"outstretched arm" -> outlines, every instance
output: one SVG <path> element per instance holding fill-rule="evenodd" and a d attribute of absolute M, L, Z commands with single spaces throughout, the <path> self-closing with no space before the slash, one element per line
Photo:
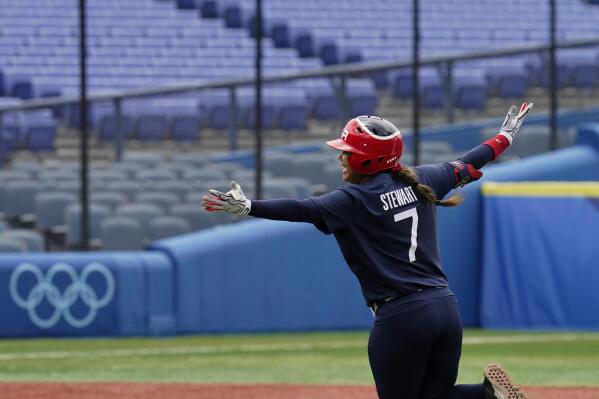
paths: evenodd
<path fill-rule="evenodd" d="M 218 211 L 222 211 L 242 216 L 249 215 L 256 217 L 274 220 L 281 220 L 295 222 L 305 222 L 314 224 L 319 228 L 324 222 L 318 207 L 315 202 L 310 199 L 299 200 L 293 199 L 251 200 L 246 198 L 239 184 L 233 181 L 231 184 L 231 190 L 225 193 L 215 190 L 209 190 L 210 195 L 203 197 L 202 204 L 205 210 L 211 212 Z"/>
<path fill-rule="evenodd" d="M 459 158 L 448 163 L 444 163 L 433 165 L 424 165 L 416 167 L 415 170 L 423 183 L 429 185 L 435 192 L 440 199 L 454 188 L 463 186 L 482 177 L 482 173 L 479 169 L 496 158 L 509 147 L 519 130 L 527 114 L 533 106 L 533 103 L 528 104 L 523 103 L 518 114 L 518 109 L 514 104 L 509 110 L 501 126 L 499 133 L 487 141 L 467 152 Z"/>
<path fill-rule="evenodd" d="M 482 144 L 469 151 L 456 160 L 450 163 L 454 168 L 454 172 L 456 176 L 456 185 L 461 186 L 472 181 L 477 180 L 482 176 L 482 172 L 478 170 L 491 161 L 494 160 L 510 146 L 518 132 L 526 116 L 533 106 L 533 103 L 523 103 L 520 108 L 519 112 L 515 105 L 511 106 L 501 126 L 499 133 Z"/>

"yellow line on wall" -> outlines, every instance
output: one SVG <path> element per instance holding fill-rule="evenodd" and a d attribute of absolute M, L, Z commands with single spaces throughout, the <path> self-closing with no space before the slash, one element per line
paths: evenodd
<path fill-rule="evenodd" d="M 488 196 L 517 196 L 558 197 L 599 197 L 599 182 L 593 181 L 586 181 L 584 182 L 518 182 L 516 183 L 510 182 L 505 183 L 493 182 L 482 183 L 482 194 Z"/>

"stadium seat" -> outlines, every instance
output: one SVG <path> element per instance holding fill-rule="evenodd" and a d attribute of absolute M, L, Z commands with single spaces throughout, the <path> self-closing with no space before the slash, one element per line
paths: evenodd
<path fill-rule="evenodd" d="M 154 183 L 160 181 L 175 180 L 177 177 L 174 172 L 166 169 L 160 169 L 143 169 L 136 172 L 135 178 L 140 182 L 150 183 Z"/>
<path fill-rule="evenodd" d="M 90 196 L 90 203 L 96 204 L 104 206 L 110 209 L 111 213 L 115 211 L 118 206 L 128 203 L 128 198 L 127 194 L 122 192 L 116 191 L 111 191 L 107 190 L 105 191 L 93 191 Z"/>
<path fill-rule="evenodd" d="M 340 118 L 341 110 L 341 106 L 334 89 L 332 85 L 329 81 L 316 80 L 309 83 L 309 86 L 306 87 L 308 100 L 310 104 L 310 116 L 315 119 L 322 120 L 336 120 Z"/>
<path fill-rule="evenodd" d="M 75 248 L 80 245 L 81 237 L 81 208 L 79 204 L 70 204 L 65 211 L 65 217 L 67 229 L 66 244 L 71 248 Z M 101 229 L 101 224 L 104 219 L 110 216 L 110 209 L 102 205 L 90 204 L 89 209 L 89 238 L 92 243 L 100 239 Z"/>
<path fill-rule="evenodd" d="M 109 191 L 114 191 L 119 192 L 124 194 L 131 200 L 133 200 L 136 194 L 141 192 L 145 190 L 145 185 L 140 182 L 130 181 L 113 181 L 115 182 L 110 182 L 106 185 L 105 189 Z"/>
<path fill-rule="evenodd" d="M 19 241 L 23 243 L 27 252 L 44 252 L 44 240 L 42 236 L 39 232 L 31 230 L 20 229 L 16 229 L 12 230 L 11 229 L 0 232 L 0 239 L 6 239 Z"/>
<path fill-rule="evenodd" d="M 274 152 L 270 153 L 266 153 L 263 158 L 263 166 L 265 170 L 269 171 L 272 175 L 276 177 L 287 176 L 292 176 L 294 172 L 294 166 L 292 162 L 294 155 L 289 153 L 283 152 Z"/>
<path fill-rule="evenodd" d="M 35 218 L 36 228 L 43 232 L 52 233 L 60 231 L 64 233 L 65 225 L 65 211 L 68 205 L 76 203 L 78 199 L 77 195 L 71 193 L 61 192 L 41 192 L 35 196 Z"/>
<path fill-rule="evenodd" d="M 55 138 L 57 134 L 57 129 L 55 125 L 43 125 L 39 126 L 32 126 L 28 128 L 25 134 L 25 139 L 24 148 L 33 152 L 51 152 L 55 150 Z"/>
<path fill-rule="evenodd" d="M 487 78 L 489 82 L 489 94 L 503 98 L 511 98 L 520 99 L 525 97 L 528 89 L 529 80 L 526 69 L 524 65 L 515 65 L 511 66 L 489 67 L 486 70 Z"/>
<path fill-rule="evenodd" d="M 184 181 L 159 181 L 154 184 L 153 189 L 157 191 L 172 193 L 176 195 L 182 201 L 188 193 L 192 191 L 192 187 Z"/>
<path fill-rule="evenodd" d="M 224 180 L 228 177 L 225 171 L 207 167 L 199 169 L 195 169 L 185 170 L 183 174 L 183 180 L 195 180 L 199 181 L 210 180 Z"/>
<path fill-rule="evenodd" d="M 129 177 L 127 173 L 123 171 L 119 170 L 111 169 L 105 169 L 91 168 L 89 171 L 89 178 L 93 180 L 104 181 L 108 182 L 113 181 L 127 180 Z"/>
<path fill-rule="evenodd" d="M 294 176 L 303 178 L 312 183 L 313 184 L 322 184 L 327 183 L 322 172 L 327 165 L 331 163 L 331 158 L 330 154 L 299 154 L 292 157 L 292 162 L 294 166 Z"/>
<path fill-rule="evenodd" d="M 197 141 L 200 137 L 200 131 L 202 127 L 203 121 L 202 117 L 198 115 L 174 115 L 171 120 L 169 130 L 170 134 L 170 138 L 176 141 Z"/>
<path fill-rule="evenodd" d="M 200 204 L 175 204 L 170 209 L 169 215 L 182 218 L 188 222 L 193 232 L 194 231 L 211 227 L 216 225 L 218 221 L 214 214 L 209 213 L 202 210 Z"/>
<path fill-rule="evenodd" d="M 164 139 L 167 133 L 167 118 L 163 115 L 140 115 L 135 119 L 133 137 L 141 141 L 156 141 Z"/>
<path fill-rule="evenodd" d="M 0 253 L 17 253 L 26 252 L 27 248 L 26 244 L 22 241 L 17 239 L 11 238 L 4 238 L 0 236 Z"/>
<path fill-rule="evenodd" d="M 454 76 L 453 83 L 453 88 L 454 104 L 457 108 L 469 110 L 485 110 L 487 94 L 487 82 L 483 76 L 475 76 L 471 75 L 463 76 Z"/>
<path fill-rule="evenodd" d="M 6 196 L 5 211 L 4 211 L 6 218 L 18 223 L 32 223 L 35 219 L 35 196 L 41 189 L 39 183 L 34 181 L 11 181 L 6 186 Z"/>
<path fill-rule="evenodd" d="M 117 120 L 116 116 L 112 115 L 104 115 L 100 120 L 96 131 L 95 132 L 95 137 L 99 140 L 113 140 L 117 135 Z M 122 129 L 123 134 L 123 138 L 127 138 L 131 136 L 132 128 L 132 120 L 131 116 L 126 115 L 122 115 L 120 128 Z"/>
<path fill-rule="evenodd" d="M 107 217 L 102 221 L 100 229 L 100 238 L 102 242 L 102 248 L 105 250 L 139 250 L 143 248 L 144 244 L 144 238 L 141 225 L 136 218 L 122 216 L 116 217 Z"/>
<path fill-rule="evenodd" d="M 163 215 L 165 212 L 160 206 L 148 203 L 138 203 L 134 204 L 125 204 L 118 207 L 115 212 L 115 216 L 124 217 L 130 217 L 135 219 L 140 223 L 141 229 L 144 239 L 149 238 L 149 225 L 152 218 Z"/>
<path fill-rule="evenodd" d="M 166 213 L 172 204 L 179 203 L 180 197 L 176 194 L 171 192 L 157 191 L 145 191 L 147 192 L 142 192 L 136 195 L 135 202 L 153 204 L 157 205 L 162 208 L 163 212 Z"/>
<path fill-rule="evenodd" d="M 150 239 L 153 241 L 184 234 L 191 232 L 191 226 L 186 220 L 180 217 L 172 216 L 160 216 L 152 220 L 150 224 L 150 231 L 151 229 Z"/>
<path fill-rule="evenodd" d="M 349 111 L 348 109 L 349 115 L 375 115 L 378 95 L 373 81 L 369 79 L 350 79 L 346 81 L 346 96 L 348 103 Z"/>
<path fill-rule="evenodd" d="M 165 154 L 158 152 L 139 152 L 127 151 L 123 156 L 122 162 L 131 163 L 136 163 L 142 165 L 147 168 L 152 168 L 157 166 L 165 161 Z"/>

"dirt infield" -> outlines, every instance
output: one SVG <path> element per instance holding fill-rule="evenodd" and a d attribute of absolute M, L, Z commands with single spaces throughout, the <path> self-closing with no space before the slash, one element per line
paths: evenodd
<path fill-rule="evenodd" d="M 270 385 L 188 384 L 112 383 L 0 383 L 0 396 L 4 399 L 139 399 L 161 399 L 165 398 L 192 399 L 376 399 L 376 393 L 373 387 L 369 386 L 306 385 Z M 531 387 L 526 389 L 531 399 L 599 399 L 599 388 L 538 388 Z"/>

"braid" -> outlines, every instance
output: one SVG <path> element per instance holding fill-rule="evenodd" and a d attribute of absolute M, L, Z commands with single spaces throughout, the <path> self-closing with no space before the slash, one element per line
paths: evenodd
<path fill-rule="evenodd" d="M 416 190 L 420 196 L 428 202 L 435 204 L 435 205 L 448 207 L 460 205 L 463 201 L 463 197 L 460 195 L 455 195 L 445 200 L 438 200 L 434 191 L 429 186 L 419 183 L 413 170 L 410 168 L 402 166 L 399 170 L 395 171 L 394 176 L 398 178 L 402 181 Z"/>

